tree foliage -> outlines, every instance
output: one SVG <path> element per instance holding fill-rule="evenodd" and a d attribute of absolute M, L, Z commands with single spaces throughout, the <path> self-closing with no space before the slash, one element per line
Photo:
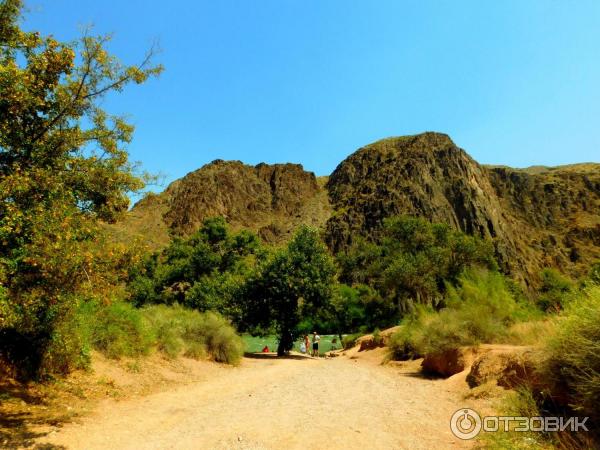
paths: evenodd
<path fill-rule="evenodd" d="M 264 329 L 274 328 L 279 336 L 278 354 L 283 354 L 292 348 L 296 331 L 302 315 L 318 315 L 319 309 L 327 306 L 332 294 L 335 271 L 333 260 L 321 240 L 317 231 L 304 226 L 299 229 L 286 248 L 277 252 L 261 266 L 257 272 L 248 282 L 245 289 L 244 304 L 244 326 L 249 327 L 260 327 Z"/>
<path fill-rule="evenodd" d="M 99 107 L 99 101 L 110 92 L 120 91 L 130 83 L 140 83 L 161 71 L 161 67 L 150 65 L 151 51 L 138 66 L 123 65 L 103 48 L 110 38 L 85 35 L 76 43 L 64 43 L 39 33 L 23 31 L 19 24 L 22 5 L 21 0 L 3 0 L 0 4 L 0 328 L 24 336 L 40 357 L 34 366 L 39 366 L 59 320 L 74 303 L 76 294 L 93 290 L 95 286 L 104 286 L 114 273 L 111 268 L 108 277 L 102 273 L 111 265 L 124 263 L 120 250 L 105 248 L 97 225 L 99 220 L 112 222 L 128 208 L 127 192 L 143 187 L 143 178 L 137 175 L 129 162 L 125 146 L 132 139 L 133 127 L 120 117 L 110 115 Z"/>
<path fill-rule="evenodd" d="M 138 305 L 149 303 L 181 304 L 202 311 L 217 311 L 238 322 L 241 312 L 239 297 L 241 288 L 259 260 L 265 258 L 265 251 L 256 235 L 248 231 L 231 233 L 224 219 L 220 217 L 206 219 L 201 228 L 189 238 L 174 238 L 170 245 L 160 252 L 149 256 L 142 264 L 130 270 L 130 279 L 129 290 L 132 301 Z"/>
<path fill-rule="evenodd" d="M 455 283 L 461 273 L 467 268 L 474 266 L 482 266 L 495 269 L 494 251 L 491 242 L 467 235 L 442 223 L 431 223 L 422 218 L 403 216 L 386 219 L 378 237 L 372 241 L 358 240 L 348 251 L 337 255 L 340 268 L 340 279 L 349 284 L 366 284 L 376 289 L 385 298 L 396 306 L 397 314 L 402 314 L 411 309 L 413 304 L 425 304 L 435 306 L 440 306 L 447 283 Z"/>

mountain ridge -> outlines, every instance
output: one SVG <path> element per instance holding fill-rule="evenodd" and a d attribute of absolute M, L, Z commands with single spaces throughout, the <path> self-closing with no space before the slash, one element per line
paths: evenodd
<path fill-rule="evenodd" d="M 467 233 L 493 240 L 502 270 L 526 285 L 535 284 L 543 267 L 554 267 L 571 276 L 580 276 L 594 260 L 600 258 L 600 164 L 584 163 L 553 167 L 537 166 L 521 169 L 478 163 L 444 133 L 428 132 L 415 135 L 386 138 L 361 147 L 342 161 L 329 177 L 317 177 L 299 164 L 259 164 L 251 166 L 238 161 L 215 160 L 173 182 L 161 194 L 152 194 L 136 203 L 123 222 L 112 228 L 117 239 L 129 240 L 136 236 L 151 243 L 151 247 L 159 248 L 167 243 L 170 234 L 186 236 L 196 229 L 206 217 L 223 215 L 234 229 L 252 229 L 267 242 L 278 245 L 286 241 L 300 223 L 322 228 L 325 241 L 333 252 L 344 250 L 358 236 L 368 236 L 375 232 L 385 217 L 401 214 L 418 215 L 433 221 L 444 222 Z"/>

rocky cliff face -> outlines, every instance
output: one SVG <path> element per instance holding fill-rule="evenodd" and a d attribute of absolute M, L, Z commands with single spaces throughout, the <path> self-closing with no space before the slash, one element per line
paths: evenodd
<path fill-rule="evenodd" d="M 522 267 L 515 267 L 514 271 L 524 271 L 535 275 L 542 267 L 554 267 L 574 277 L 584 275 L 588 270 L 590 263 L 600 259 L 600 164 L 580 164 L 553 168 L 536 168 L 532 170 L 518 170 L 500 167 L 485 168 L 496 195 L 512 230 L 512 239 L 521 258 Z"/>
<path fill-rule="evenodd" d="M 334 213 L 327 223 L 325 234 L 329 246 L 335 251 L 343 249 L 358 235 L 367 235 L 377 228 L 385 217 L 400 214 L 418 215 L 433 221 L 445 222 L 467 233 L 494 240 L 499 261 L 504 271 L 527 284 L 535 283 L 541 269 L 546 266 L 555 267 L 573 276 L 582 275 L 593 259 L 600 257 L 598 243 L 600 236 L 600 164 L 577 165 L 560 168 L 536 168 L 532 171 L 481 166 L 454 144 L 448 136 L 437 133 L 425 133 L 420 135 L 386 139 L 360 149 L 341 163 L 330 177 L 327 185 Z"/>
<path fill-rule="evenodd" d="M 379 226 L 383 218 L 399 214 L 422 216 L 434 221 L 447 223 L 468 233 L 490 238 L 506 238 L 505 224 L 502 218 L 502 211 L 486 172 L 462 150 L 455 146 L 448 136 L 436 133 L 426 133 L 421 135 L 386 139 L 360 149 L 341 163 L 330 177 L 327 185 L 335 215 L 328 221 L 326 236 L 331 247 L 336 252 L 352 241 L 353 235 L 367 233 Z"/>
<path fill-rule="evenodd" d="M 124 227 L 142 236 L 146 233 L 141 228 L 145 218 L 154 223 L 152 240 L 163 243 L 169 233 L 176 235 L 188 235 L 198 229 L 206 217 L 223 216 L 234 229 L 248 228 L 255 231 L 268 243 L 277 243 L 285 241 L 301 223 L 321 227 L 330 214 L 327 195 L 322 186 L 323 182 L 311 172 L 304 171 L 300 164 L 284 164 L 248 166 L 238 161 L 216 160 L 172 183 L 163 193 L 146 198 L 136 204 L 130 213 Z"/>
<path fill-rule="evenodd" d="M 358 235 L 367 236 L 375 231 L 385 217 L 400 214 L 419 215 L 433 221 L 445 222 L 460 230 L 493 240 L 503 270 L 525 283 L 535 283 L 541 268 L 555 267 L 572 276 L 582 275 L 592 261 L 600 257 L 600 164 L 585 164 L 553 168 L 537 167 L 523 170 L 480 165 L 446 135 L 438 133 L 424 133 L 419 135 L 385 139 L 359 149 L 340 164 L 326 182 L 296 164 L 285 164 L 248 166 L 238 161 L 215 161 L 173 183 L 161 194 L 148 197 L 137 204 L 119 229 L 121 236 L 142 235 L 158 246 L 167 242 L 169 233 L 186 235 L 196 230 L 206 217 L 224 216 L 234 229 L 247 228 L 256 231 L 268 243 L 281 243 L 288 239 L 298 225 L 305 224 L 323 228 L 326 242 L 334 252 L 344 250 Z"/>

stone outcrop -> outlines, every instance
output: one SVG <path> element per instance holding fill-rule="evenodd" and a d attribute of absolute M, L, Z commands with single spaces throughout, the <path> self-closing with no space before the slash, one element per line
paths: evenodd
<path fill-rule="evenodd" d="M 467 233 L 493 240 L 501 269 L 524 284 L 536 283 L 543 267 L 555 267 L 572 276 L 579 276 L 586 272 L 591 261 L 600 257 L 600 164 L 584 164 L 554 168 L 538 167 L 526 170 L 481 166 L 463 150 L 456 146 L 448 136 L 438 133 L 424 133 L 419 135 L 385 139 L 360 149 L 344 160 L 330 176 L 327 184 L 334 213 L 326 225 L 325 235 L 328 245 L 335 251 L 343 250 L 358 236 L 369 236 L 376 232 L 384 218 L 400 214 L 421 216 L 431 221 L 444 222 Z"/>
<path fill-rule="evenodd" d="M 223 216 L 234 229 L 249 229 L 257 232 L 262 239 L 269 243 L 283 242 L 290 238 L 296 228 L 302 224 L 321 228 L 330 214 L 328 197 L 322 186 L 323 182 L 311 172 L 307 172 L 298 164 L 259 164 L 255 166 L 246 165 L 239 161 L 228 161 L 216 160 L 174 182 L 162 194 L 149 196 L 136 204 L 126 219 L 125 229 L 129 223 L 131 232 L 144 236 L 143 217 L 149 218 L 150 223 L 159 214 L 161 223 L 154 228 L 155 235 L 149 236 L 152 240 L 163 241 L 167 234 L 186 236 L 198 229 L 207 217 Z"/>

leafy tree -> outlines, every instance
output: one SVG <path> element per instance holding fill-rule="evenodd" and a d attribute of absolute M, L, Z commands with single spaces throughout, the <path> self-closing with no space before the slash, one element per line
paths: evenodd
<path fill-rule="evenodd" d="M 457 231 L 445 224 L 431 223 L 421 218 L 404 216 L 386 218 L 381 229 L 373 241 L 359 240 L 346 252 L 338 255 L 337 259 L 340 265 L 340 279 L 348 284 L 365 283 L 374 288 L 386 299 L 393 302 L 396 306 L 395 317 L 400 316 L 412 308 L 415 303 L 441 306 L 446 288 L 446 283 L 455 283 L 462 272 L 472 266 L 482 266 L 492 269 L 496 268 L 492 243 Z"/>
<path fill-rule="evenodd" d="M 335 287 L 329 310 L 336 325 L 336 331 L 341 343 L 342 333 L 346 332 L 356 331 L 357 327 L 364 325 L 366 319 L 364 307 L 361 301 L 360 296 L 358 291 L 350 286 L 344 284 L 340 284 Z"/>
<path fill-rule="evenodd" d="M 359 283 L 372 285 L 379 276 L 380 272 L 380 264 L 384 249 L 382 246 L 375 242 L 369 241 L 359 236 L 357 236 L 352 247 L 347 252 L 341 252 L 336 255 L 336 261 L 339 268 L 339 277 L 341 281 L 350 284 Z"/>
<path fill-rule="evenodd" d="M 397 323 L 397 309 L 394 303 L 380 295 L 376 290 L 365 284 L 358 284 L 351 286 L 344 284 L 335 284 L 333 290 L 331 301 L 324 307 L 311 314 L 304 314 L 298 330 L 304 333 L 317 329 L 324 333 L 333 333 L 338 334 L 340 342 L 344 333 L 368 332 L 378 328 L 392 326 Z"/>
<path fill-rule="evenodd" d="M 125 145 L 132 139 L 133 127 L 121 118 L 107 114 L 98 103 L 108 93 L 121 90 L 130 83 L 140 83 L 161 71 L 160 66 L 150 66 L 151 51 L 139 66 L 125 66 L 103 49 L 109 38 L 84 35 L 78 43 L 62 43 L 49 36 L 45 37 L 36 32 L 24 32 L 19 25 L 22 0 L 3 0 L 0 4 L 0 286 L 0 333 L 18 334 L 27 341 L 35 355 L 31 370 L 39 369 L 58 322 L 72 306 L 77 292 L 89 292 L 93 286 L 104 284 L 101 270 L 109 267 L 99 259 L 101 243 L 98 220 L 112 222 L 128 208 L 127 192 L 143 188 L 143 180 L 129 163 Z M 106 261 L 116 255 L 106 255 Z"/>
<path fill-rule="evenodd" d="M 176 302 L 201 311 L 218 311 L 236 322 L 240 320 L 241 308 L 238 298 L 241 287 L 255 266 L 257 261 L 264 258 L 264 251 L 257 236 L 246 230 L 232 235 L 223 217 L 205 219 L 201 228 L 189 238 L 175 238 L 170 245 L 160 252 L 150 256 L 141 264 L 131 270 L 129 288 L 131 298 L 135 304 L 140 305 L 147 303 L 162 303 L 171 304 Z"/>
<path fill-rule="evenodd" d="M 244 324 L 247 328 L 258 327 L 264 330 L 274 329 L 279 336 L 278 355 L 282 355 L 292 348 L 297 327 L 302 315 L 317 314 L 319 309 L 326 307 L 331 297 L 334 282 L 335 268 L 332 259 L 321 241 L 317 231 L 306 227 L 301 227 L 286 248 L 277 252 L 260 268 L 255 276 L 247 282 L 244 304 Z"/>

